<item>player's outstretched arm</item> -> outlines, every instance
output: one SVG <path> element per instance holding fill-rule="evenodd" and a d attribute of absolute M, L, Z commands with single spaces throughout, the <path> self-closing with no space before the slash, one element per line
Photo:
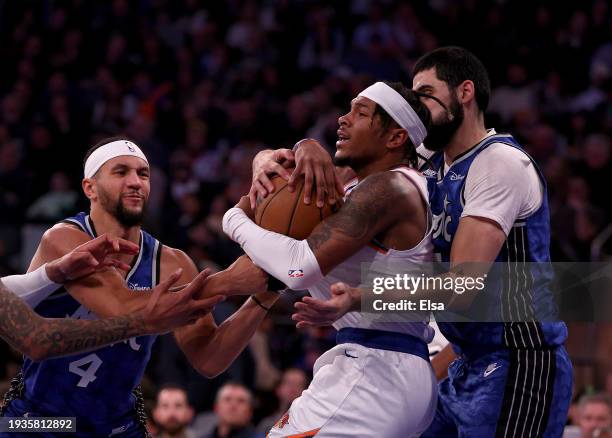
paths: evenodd
<path fill-rule="evenodd" d="M 278 293 L 265 291 L 267 280 L 267 274 L 255 267 L 249 259 L 243 256 L 233 264 L 233 275 L 248 277 L 251 290 L 255 295 L 248 299 L 239 310 L 217 327 L 211 315 L 207 315 L 191 325 L 181 327 L 174 332 L 178 344 L 194 368 L 203 375 L 210 378 L 217 376 L 227 368 L 245 348 L 269 309 L 278 298 Z M 162 255 L 162 276 L 165 269 L 180 266 L 184 271 L 181 281 L 189 281 L 197 272 L 195 265 L 188 256 L 181 251 L 164 248 Z M 222 278 L 224 273 L 215 274 L 217 279 Z M 226 275 L 227 280 L 231 279 Z"/>
<path fill-rule="evenodd" d="M 148 305 L 151 294 L 156 292 L 164 286 L 159 285 L 150 291 L 140 291 L 136 293 L 128 288 L 121 274 L 113 267 L 103 267 L 85 277 L 83 277 L 68 281 L 65 286 L 69 293 L 78 301 L 88 309 L 103 318 L 129 314 L 141 311 Z M 59 224 L 47 231 L 43 237 L 30 266 L 31 271 L 46 263 L 70 253 L 73 249 L 91 241 L 88 235 L 73 227 L 63 224 Z M 212 297 L 212 294 L 204 294 L 209 284 L 205 283 L 198 283 L 198 289 L 193 292 L 194 298 Z M 196 276 L 192 275 L 190 280 Z"/>
<path fill-rule="evenodd" d="M 150 298 L 145 308 L 133 314 L 99 320 L 52 319 L 40 317 L 0 282 L 0 336 L 16 349 L 36 361 L 91 350 L 136 336 L 165 332 L 193 321 L 208 313 L 222 298 L 221 296 L 199 300 L 194 300 L 194 295 L 199 292 L 202 283 L 206 280 L 207 272 L 200 274 L 190 286 L 177 293 L 169 293 L 168 289 L 176 282 L 180 275 L 180 271 L 170 276 L 156 291 Z M 64 260 L 63 265 L 70 273 L 75 265 L 66 265 Z M 83 263 L 76 259 L 74 263 L 82 268 Z"/>
<path fill-rule="evenodd" d="M 236 208 L 231 209 L 225 214 L 223 222 L 224 230 L 229 237 L 240 245 L 256 264 L 292 289 L 306 289 L 317 282 L 332 269 L 367 244 L 379 233 L 401 220 L 410 220 L 410 212 L 415 211 L 422 201 L 416 187 L 406 181 L 405 177 L 396 172 L 382 172 L 369 176 L 361 182 L 338 212 L 328 217 L 317 226 L 306 240 L 300 241 L 258 227 L 247 216 L 248 202 L 243 198 Z M 299 271 L 300 276 L 291 276 L 294 271 Z"/>

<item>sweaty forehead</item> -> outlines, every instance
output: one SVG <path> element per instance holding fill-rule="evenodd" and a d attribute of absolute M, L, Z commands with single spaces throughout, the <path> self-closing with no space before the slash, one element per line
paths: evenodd
<path fill-rule="evenodd" d="M 132 156 L 119 156 L 111 159 L 106 162 L 100 169 L 107 171 L 115 167 L 120 166 L 128 168 L 133 169 L 149 168 L 148 164 L 142 159 L 138 157 Z"/>

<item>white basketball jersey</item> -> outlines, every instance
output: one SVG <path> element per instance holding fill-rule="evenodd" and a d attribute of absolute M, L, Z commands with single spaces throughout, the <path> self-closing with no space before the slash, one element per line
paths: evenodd
<path fill-rule="evenodd" d="M 405 167 L 390 170 L 400 172 L 416 186 L 422 198 L 427 206 L 428 222 L 427 230 L 421 242 L 409 250 L 380 249 L 373 245 L 365 246 L 352 256 L 340 264 L 331 271 L 316 285 L 308 289 L 311 295 L 318 299 L 329 299 L 331 296 L 330 287 L 337 282 L 343 282 L 352 287 L 356 287 L 360 285 L 362 277 L 362 264 L 374 264 L 378 266 L 399 266 L 433 261 L 433 247 L 431 239 L 432 228 L 428 197 L 426 178 L 416 170 Z M 399 332 L 408 334 L 424 340 L 428 344 L 432 339 L 435 331 L 428 325 L 429 315 L 414 313 L 403 315 L 399 321 L 389 321 L 391 315 L 380 315 L 384 318 L 373 318 L 372 314 L 364 316 L 361 312 L 349 312 L 333 324 L 334 328 L 353 327 Z M 345 190 L 348 196 L 357 184 L 354 184 Z"/>

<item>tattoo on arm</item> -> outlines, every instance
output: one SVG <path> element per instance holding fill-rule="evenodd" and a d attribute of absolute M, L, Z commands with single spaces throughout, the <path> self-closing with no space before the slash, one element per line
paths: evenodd
<path fill-rule="evenodd" d="M 401 210 L 401 207 L 408 197 L 406 196 L 407 186 L 402 180 L 403 176 L 395 172 L 381 172 L 369 176 L 360 183 L 350 195 L 345 203 L 337 213 L 329 217 L 316 227 L 307 240 L 310 247 L 315 254 L 323 270 L 328 260 L 334 260 L 340 257 L 338 249 L 344 247 L 354 247 L 358 248 L 364 245 L 396 220 L 394 213 Z"/>
<path fill-rule="evenodd" d="M 16 349 L 36 360 L 40 360 L 52 357 L 72 354 L 97 348 L 135 336 L 145 334 L 146 326 L 142 317 L 138 315 L 128 315 L 99 320 L 79 320 L 64 318 L 53 319 L 43 318 L 39 316 L 0 282 L 0 336 Z"/>

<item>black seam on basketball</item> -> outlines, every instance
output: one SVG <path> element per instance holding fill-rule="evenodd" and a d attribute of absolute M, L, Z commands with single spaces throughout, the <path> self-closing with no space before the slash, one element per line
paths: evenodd
<path fill-rule="evenodd" d="M 272 201 L 272 199 L 270 199 L 266 204 L 263 209 L 260 216 L 260 224 L 257 225 L 259 225 L 261 224 L 261 220 L 264 216 L 266 210 Z M 277 191 L 272 194 L 271 193 L 272 197 L 274 197 L 281 193 L 282 191 L 288 187 L 287 183 L 286 185 L 281 188 Z"/>
<path fill-rule="evenodd" d="M 304 183 L 297 194 L 295 204 L 294 202 L 294 207 L 292 211 L 290 219 L 288 223 L 288 228 L 285 234 L 288 235 L 290 234 L 290 230 L 292 229 L 292 226 L 296 210 L 297 210 L 298 203 L 300 202 L 301 195 L 304 188 L 305 183 Z"/>

